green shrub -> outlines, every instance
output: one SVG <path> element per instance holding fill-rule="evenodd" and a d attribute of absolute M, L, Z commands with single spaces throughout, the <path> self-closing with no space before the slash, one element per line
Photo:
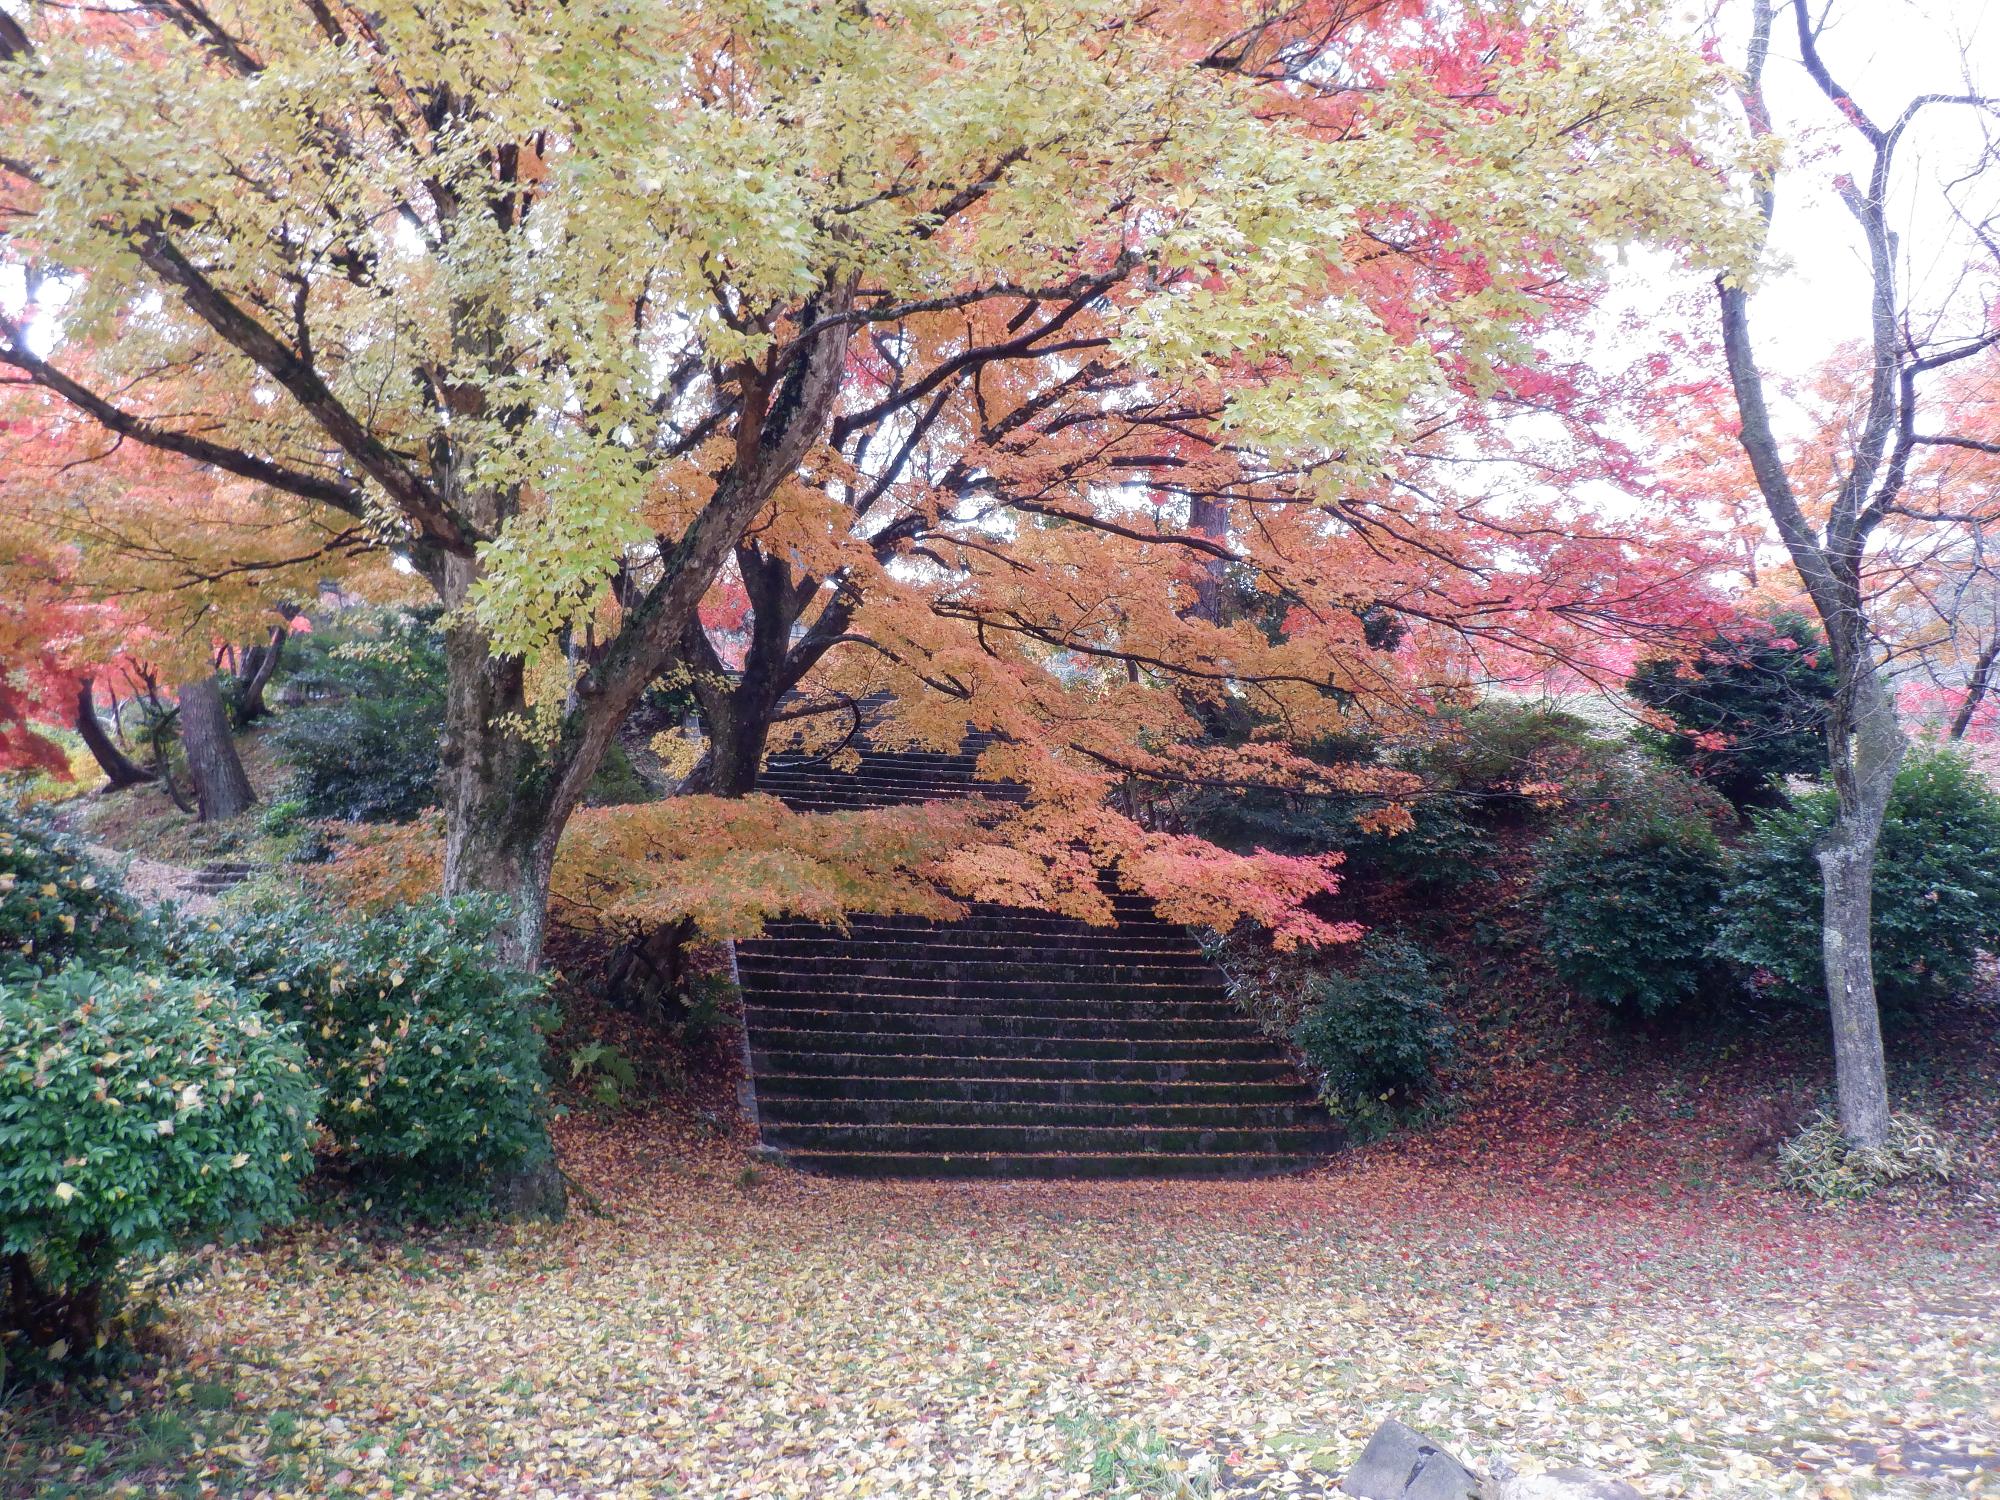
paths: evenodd
<path fill-rule="evenodd" d="M 1322 1077 L 1322 1094 L 1330 1109 L 1367 1133 L 1376 1133 L 1416 1114 L 1433 1092 L 1437 1073 L 1454 1062 L 1457 1052 L 1453 1028 L 1444 1009 L 1445 993 L 1422 949 L 1407 941 L 1373 933 L 1362 940 L 1352 971 L 1315 977 L 1307 983 L 1307 1010 L 1293 1037 L 1308 1064 Z"/>
<path fill-rule="evenodd" d="M 1691 664 L 1667 657 L 1642 662 L 1627 684 L 1632 696 L 1671 719 L 1674 731 L 1641 730 L 1641 741 L 1712 786 L 1738 809 L 1775 803 L 1779 779 L 1793 775 L 1823 776 L 1826 766 L 1825 718 L 1835 685 L 1831 658 L 1815 625 L 1799 612 L 1780 612 L 1765 620 L 1749 620 L 1709 641 Z"/>
<path fill-rule="evenodd" d="M 18 977 L 55 970 L 73 959 L 94 957 L 119 958 L 144 952 L 152 940 L 152 926 L 123 895 L 116 880 L 89 860 L 78 843 L 35 818 L 0 809 L 0 977 Z"/>
<path fill-rule="evenodd" d="M 1464 817 L 1491 822 L 1515 820 L 1547 808 L 1551 791 L 1601 779 L 1616 747 L 1595 735 L 1587 721 L 1547 704 L 1496 699 L 1439 715 L 1436 735 L 1414 754 L 1414 766 L 1438 793 L 1460 804 Z"/>
<path fill-rule="evenodd" d="M 298 1022 L 315 1080 L 326 1095 L 320 1118 L 330 1140 L 324 1159 L 366 1202 L 394 1215 L 434 1219 L 487 1208 L 498 1179 L 546 1162 L 544 1043 L 536 1020 L 547 982 L 499 963 L 491 945 L 503 911 L 496 902 L 460 899 L 425 902 L 376 919 L 322 926 L 308 907 L 268 907 L 227 928 L 216 928 L 188 940 L 187 960 L 227 974 L 264 997 L 274 1012 Z"/>
<path fill-rule="evenodd" d="M 442 635 L 430 615 L 389 613 L 304 638 L 289 649 L 283 676 L 285 698 L 302 699 L 278 717 L 274 742 L 293 773 L 287 795 L 304 818 L 372 822 L 403 822 L 436 805 L 445 702 L 445 661 Z"/>
<path fill-rule="evenodd" d="M 1494 849 L 1491 840 L 1462 816 L 1459 806 L 1449 798 L 1422 798 L 1410 806 L 1414 826 L 1395 835 L 1358 826 L 1356 804 L 1352 798 L 1296 795 L 1263 788 L 1238 792 L 1207 791 L 1190 800 L 1184 812 L 1187 827 L 1200 836 L 1239 853 L 1259 849 L 1288 854 L 1344 853 L 1343 880 L 1348 886 L 1391 879 L 1425 887 L 1450 888 L 1489 871 Z"/>
<path fill-rule="evenodd" d="M 1541 908 L 1544 952 L 1563 979 L 1584 997 L 1648 1017 L 1690 1004 L 1712 985 L 1715 968 L 1708 951 L 1708 937 L 1726 866 L 1715 823 L 1728 815 L 1717 799 L 1680 773 L 1662 768 L 1647 775 L 1608 782 L 1600 799 L 1577 806 L 1569 822 L 1545 839 L 1537 851 L 1536 896 Z"/>
<path fill-rule="evenodd" d="M 1289 855 L 1344 852 L 1343 879 L 1351 887 L 1385 880 L 1432 888 L 1449 888 L 1491 872 L 1494 847 L 1490 838 L 1468 818 L 1468 806 L 1445 787 L 1440 795 L 1426 795 L 1411 802 L 1412 827 L 1393 835 L 1364 826 L 1368 815 L 1383 807 L 1380 799 L 1301 794 L 1263 788 L 1203 790 L 1186 799 L 1180 810 L 1187 830 L 1237 853 L 1260 849 Z M 1380 740 L 1356 735 L 1323 739 L 1299 752 L 1325 765 L 1394 764 L 1394 757 Z"/>
<path fill-rule="evenodd" d="M 585 805 L 594 807 L 617 806 L 658 800 L 658 795 L 636 769 L 623 745 L 614 739 L 607 745 L 597 770 L 587 788 L 584 797 Z"/>
<path fill-rule="evenodd" d="M 1822 1109 L 1801 1132 L 1783 1145 L 1779 1154 L 1779 1177 L 1785 1185 L 1827 1202 L 1862 1199 L 1881 1186 L 1915 1177 L 1949 1181 L 1955 1164 L 1949 1141 L 1913 1116 L 1899 1112 L 1891 1116 L 1888 1140 L 1878 1148 L 1855 1148 L 1846 1140 L 1832 1111 Z"/>
<path fill-rule="evenodd" d="M 258 818 L 258 830 L 275 856 L 291 863 L 308 864 L 324 862 L 331 855 L 331 845 L 323 826 L 310 820 L 306 803 L 296 796 L 269 803 Z"/>
<path fill-rule="evenodd" d="M 1877 853 L 1873 890 L 1873 958 L 1878 1000 L 1886 1009 L 1907 1011 L 1962 993 L 1971 982 L 1978 953 L 2000 948 L 2000 798 L 1960 756 L 1941 752 L 1915 752 L 1900 770 L 1891 795 Z M 1823 900 L 1815 847 L 1833 822 L 1835 795 L 1827 789 L 1802 796 L 1791 806 L 1760 814 L 1733 861 L 1713 950 L 1746 972 L 1755 991 L 1786 1003 L 1816 1007 L 1826 1004 L 1821 944 Z"/>
<path fill-rule="evenodd" d="M 151 1260 L 195 1238 L 244 1236 L 288 1218 L 309 1159 L 306 1138 L 314 1097 L 294 1027 L 273 1021 L 255 1000 L 216 978 L 176 979 L 73 966 L 57 975 L 0 982 L 0 1255 L 13 1266 L 13 1296 L 0 1305 L 0 1337 L 8 1364 L 35 1373 L 100 1365 L 116 1354 L 124 1290 L 117 1278 L 121 1259 Z"/>

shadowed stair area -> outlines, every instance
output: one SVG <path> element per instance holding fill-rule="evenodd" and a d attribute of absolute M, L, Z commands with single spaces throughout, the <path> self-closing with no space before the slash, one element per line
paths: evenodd
<path fill-rule="evenodd" d="M 956 923 L 858 915 L 846 932 L 807 922 L 772 923 L 765 937 L 737 945 L 762 1142 L 802 1169 L 854 1175 L 1043 1177 L 1242 1176 L 1296 1170 L 1322 1161 L 1340 1137 L 1286 1057 L 1227 997 L 1221 976 L 1183 927 L 1160 921 L 1144 899 L 1118 894 L 1116 926 L 1100 928 L 1046 913 L 982 905 Z M 1021 787 L 972 780 L 982 741 L 971 737 L 956 755 L 866 751 L 852 773 L 797 758 L 773 757 L 758 786 L 800 810 L 829 811 L 974 795 L 1019 800 Z"/>

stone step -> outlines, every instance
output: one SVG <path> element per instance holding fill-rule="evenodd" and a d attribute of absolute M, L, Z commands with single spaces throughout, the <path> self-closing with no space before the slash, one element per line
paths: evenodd
<path fill-rule="evenodd" d="M 836 1012 L 852 1016 L 888 1016 L 938 1013 L 941 1005 L 949 1006 L 950 1013 L 967 1016 L 1013 1016 L 1114 1021 L 1197 1021 L 1244 1020 L 1240 1009 L 1224 1000 L 1082 999 L 1046 996 L 978 997 L 934 993 L 858 994 L 823 990 L 804 993 L 759 992 L 750 1003 L 768 1010 L 799 1010 Z"/>
<path fill-rule="evenodd" d="M 1111 985 L 970 978 L 957 980 L 922 976 L 886 976 L 850 973 L 838 976 L 752 969 L 738 961 L 747 996 L 789 1004 L 825 993 L 859 997 L 875 995 L 981 1000 L 1029 999 L 1078 1001 L 1222 1003 L 1227 993 L 1219 981 L 1179 984 Z"/>
<path fill-rule="evenodd" d="M 890 772 L 901 771 L 917 775 L 932 773 L 956 774 L 969 778 L 976 773 L 979 754 L 958 752 L 868 750 L 860 753 L 861 768 Z M 822 773 L 839 774 L 826 757 L 806 757 L 781 752 L 770 756 L 765 762 L 761 774 L 806 770 Z"/>
<path fill-rule="evenodd" d="M 803 1049 L 753 1046 L 750 1063 L 757 1076 L 839 1076 L 857 1079 L 892 1079 L 908 1081 L 967 1080 L 1018 1080 L 1076 1084 L 1123 1083 L 1294 1083 L 1297 1076 L 1291 1065 L 1274 1054 L 1248 1060 L 1123 1059 L 989 1055 L 918 1055 L 824 1050 L 815 1045 Z"/>
<path fill-rule="evenodd" d="M 1059 956 L 1036 960 L 988 955 L 973 956 L 952 950 L 949 957 L 914 948 L 905 956 L 879 956 L 841 952 L 804 956 L 771 953 L 751 944 L 739 949 L 738 968 L 746 975 L 766 976 L 777 981 L 797 977 L 828 984 L 849 978 L 908 979 L 949 982 L 982 981 L 1040 986 L 1148 987 L 1155 986 L 1216 988 L 1212 968 L 1198 960 L 1179 959 L 1144 963 L 1069 961 Z"/>
<path fill-rule="evenodd" d="M 777 796 L 786 807 L 795 812 L 818 814 L 835 814 L 893 807 L 922 805 L 933 801 L 954 800 L 948 797 L 879 795 L 871 794 L 856 796 L 844 795 L 835 797 L 807 791 L 772 791 L 771 795 Z M 1015 799 L 985 799 L 995 802 L 1019 801 Z"/>
<path fill-rule="evenodd" d="M 823 1125 L 787 1122 L 766 1124 L 765 1143 L 783 1149 L 943 1154 L 1097 1154 L 1194 1155 L 1307 1152 L 1331 1145 L 1334 1133 L 1327 1127 L 1218 1128 L 978 1125 Z"/>
<path fill-rule="evenodd" d="M 783 1125 L 788 1134 L 793 1125 L 1090 1127 L 1210 1129 L 1324 1128 L 1324 1121 L 1310 1100 L 1260 1104 L 1232 1102 L 1194 1104 L 1008 1100 L 994 1101 L 882 1099 L 832 1099 L 777 1097 L 760 1099 L 760 1116 L 767 1125 Z"/>
<path fill-rule="evenodd" d="M 911 806 L 935 801 L 952 802 L 978 802 L 1000 807 L 1017 807 L 1025 804 L 1026 794 L 1010 794 L 950 787 L 890 789 L 854 788 L 836 789 L 816 784 L 772 784 L 759 786 L 760 793 L 778 798 L 788 805 L 812 804 L 812 810 L 835 812 L 894 806 Z"/>
<path fill-rule="evenodd" d="M 746 1019 L 753 1035 L 778 1031 L 813 1032 L 850 1036 L 920 1033 L 954 1037 L 1036 1039 L 1059 1042 L 1131 1040 L 1136 1041 L 1262 1041 L 1255 1024 L 1244 1016 L 1220 1014 L 1207 1020 L 1138 1020 L 1120 1017 L 971 1014 L 955 1011 L 873 1013 L 865 1011 L 779 1007 L 756 1002 L 746 1008 Z"/>
<path fill-rule="evenodd" d="M 849 930 L 858 934 L 946 933 L 971 942 L 983 934 L 999 936 L 1016 935 L 1031 942 L 1066 935 L 1093 937 L 1122 937 L 1191 943 L 1184 929 L 1156 919 L 1125 917 L 1111 923 L 1090 925 L 1077 918 L 1050 913 L 1018 912 L 1009 916 L 986 913 L 975 907 L 968 915 L 944 925 L 923 917 L 858 914 L 848 919 Z M 766 923 L 765 933 L 772 937 L 815 936 L 830 930 L 824 925 L 803 919 L 781 918 Z"/>
<path fill-rule="evenodd" d="M 761 777 L 756 789 L 764 794 L 784 797 L 798 795 L 834 799 L 888 799 L 902 803 L 951 798 L 981 798 L 994 801 L 1018 801 L 1025 797 L 1027 789 L 996 784 L 945 780 L 927 781 L 864 780 L 794 774 Z"/>
<path fill-rule="evenodd" d="M 905 771 L 897 768 L 865 765 L 855 772 L 837 771 L 824 766 L 791 765 L 766 767 L 759 775 L 758 788 L 766 790 L 779 785 L 815 784 L 837 789 L 914 791 L 935 787 L 969 790 L 980 793 L 1025 792 L 1025 784 L 1009 780 L 976 779 L 969 771 L 943 767 Z"/>
<path fill-rule="evenodd" d="M 1191 987 L 1165 991 L 1157 986 L 1127 986 L 1121 990 L 1096 986 L 984 986 L 965 980 L 951 984 L 918 980 L 864 980 L 815 985 L 809 980 L 787 980 L 782 984 L 750 984 L 744 991 L 749 1004 L 785 1010 L 843 1010 L 849 1014 L 926 1014 L 964 1009 L 964 1014 L 1006 1016 L 1145 1014 L 1147 1006 L 1223 1006 L 1223 994 L 1205 994 Z"/>
<path fill-rule="evenodd" d="M 1033 958 L 1054 951 L 1076 951 L 1097 960 L 1122 952 L 1208 962 L 1197 943 L 1164 927 L 1150 929 L 1110 924 L 1094 927 L 1079 923 L 1068 929 L 1010 929 L 994 924 L 977 928 L 954 923 L 894 928 L 871 923 L 850 925 L 847 930 L 798 924 L 741 941 L 738 945 L 758 952 L 810 954 L 891 950 L 899 954 L 922 950 L 929 956 L 949 957 L 943 950 L 966 950 L 975 954 L 1007 952 L 1010 948 Z"/>
<path fill-rule="evenodd" d="M 1317 1095 L 1301 1081 L 1202 1082 L 1181 1080 L 1090 1081 L 1011 1077 L 988 1078 L 958 1077 L 915 1078 L 862 1076 L 846 1073 L 824 1074 L 771 1073 L 758 1081 L 760 1110 L 773 1102 L 816 1101 L 850 1103 L 902 1100 L 919 1107 L 937 1102 L 1109 1105 L 1311 1105 Z"/>
<path fill-rule="evenodd" d="M 1324 1158 L 1338 1134 L 1279 1048 L 1229 1001 L 1224 980 L 1183 927 L 1162 920 L 1149 899 L 1104 884 L 1109 922 L 980 902 L 955 921 L 860 915 L 839 926 L 784 919 L 737 948 L 752 1076 L 764 1142 L 800 1168 L 831 1173 L 906 1176 L 1246 1176 L 1300 1169 Z M 867 747 L 856 765 L 843 770 L 815 757 L 780 752 L 767 762 L 758 786 L 797 810 L 835 812 L 977 797 L 1020 803 L 1029 793 L 1018 783 L 978 780 L 977 758 L 993 737 L 968 736 L 956 753 Z M 863 713 L 880 715 L 887 701 L 870 700 Z"/>
<path fill-rule="evenodd" d="M 1113 1061 L 1220 1062 L 1257 1061 L 1280 1056 L 1270 1042 L 1252 1035 L 1240 1039 L 1152 1040 L 1114 1036 L 1083 1038 L 953 1034 L 927 1031 L 825 1032 L 795 1028 L 768 1027 L 752 1023 L 747 1029 L 754 1050 L 801 1055 L 866 1054 L 903 1057 Z"/>
<path fill-rule="evenodd" d="M 1124 934 L 1115 928 L 1094 932 L 1010 938 L 1008 934 L 991 932 L 959 932 L 947 927 L 894 932 L 858 929 L 846 937 L 831 929 L 820 929 L 810 935 L 767 936 L 741 942 L 737 951 L 768 957 L 814 959 L 831 956 L 896 957 L 917 954 L 949 960 L 966 956 L 990 956 L 1006 961 L 1024 961 L 1054 952 L 1108 962 L 1184 962 L 1207 965 L 1198 947 L 1188 941 Z"/>
<path fill-rule="evenodd" d="M 1155 1178 L 1250 1178 L 1302 1172 L 1325 1162 L 1327 1152 L 1215 1154 L 1107 1153 L 1055 1153 L 937 1154 L 823 1150 L 793 1150 L 785 1153 L 786 1161 L 803 1170 L 828 1175 L 897 1178 L 1092 1179 Z"/>

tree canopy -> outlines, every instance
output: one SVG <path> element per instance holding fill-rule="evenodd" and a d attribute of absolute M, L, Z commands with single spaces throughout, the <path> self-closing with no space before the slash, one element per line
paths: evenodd
<path fill-rule="evenodd" d="M 1554 419 L 1531 455 L 1545 473 L 1618 463 L 1587 430 L 1602 384 L 1540 347 L 1587 307 L 1610 244 L 1645 238 L 1716 270 L 1739 260 L 1746 232 L 1694 142 L 1713 124 L 1715 69 L 1635 5 L 1178 4 L 1139 12 L 1091 0 L 954 3 L 409 8 L 169 1 L 118 12 L 35 6 L 0 30 L 6 248 L 33 297 L 0 328 L 15 433 L 66 458 L 12 470 L 9 510 L 76 542 L 99 592 L 142 595 L 183 645 L 336 558 L 409 567 L 448 608 L 444 885 L 514 896 L 519 950 L 536 952 L 555 847 L 617 724 L 663 672 L 715 676 L 701 602 L 734 579 L 780 663 L 753 717 L 820 665 L 837 693 L 889 677 L 909 736 L 944 744 L 972 723 L 1006 735 L 1001 767 L 1030 780 L 1050 851 L 1084 838 L 1136 870 L 1153 858 L 1100 799 L 1118 774 L 1311 774 L 1273 746 L 1223 757 L 1174 748 L 1223 707 L 1294 725 L 1400 712 L 1526 648 L 1564 652 L 1690 607 L 1702 565 L 1534 487 L 1489 482 L 1515 413 Z"/>

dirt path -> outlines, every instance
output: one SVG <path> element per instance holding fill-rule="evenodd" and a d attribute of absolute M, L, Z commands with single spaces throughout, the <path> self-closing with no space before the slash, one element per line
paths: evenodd
<path fill-rule="evenodd" d="M 169 905 L 190 916 L 210 916 L 218 909 L 217 895 L 204 888 L 201 872 L 191 867 L 161 861 L 119 850 L 106 845 L 86 842 L 84 848 L 91 858 L 112 871 L 120 872 L 123 886 L 132 897 L 146 906 Z"/>

